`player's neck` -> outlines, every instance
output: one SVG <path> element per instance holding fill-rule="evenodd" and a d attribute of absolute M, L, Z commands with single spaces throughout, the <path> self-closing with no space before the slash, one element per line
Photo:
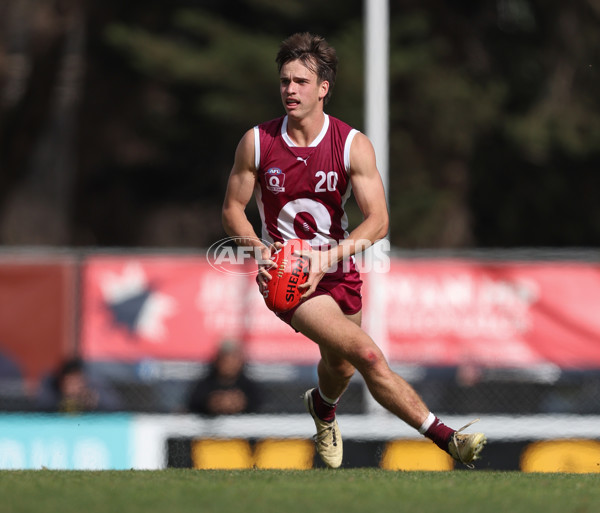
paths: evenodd
<path fill-rule="evenodd" d="M 288 116 L 287 127 L 287 133 L 291 140 L 299 147 L 305 147 L 310 145 L 318 136 L 323 128 L 325 121 L 325 113 L 321 110 L 312 115 L 299 119 Z"/>

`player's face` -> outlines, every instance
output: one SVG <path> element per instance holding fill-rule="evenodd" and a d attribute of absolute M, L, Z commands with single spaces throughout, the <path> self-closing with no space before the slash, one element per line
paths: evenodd
<path fill-rule="evenodd" d="M 317 74 L 309 69 L 300 60 L 294 60 L 283 65 L 280 74 L 280 93 L 284 107 L 288 116 L 296 118 L 302 118 L 318 109 L 322 111 L 323 105 L 322 101 L 328 90 L 329 85 L 327 81 L 319 82 Z"/>

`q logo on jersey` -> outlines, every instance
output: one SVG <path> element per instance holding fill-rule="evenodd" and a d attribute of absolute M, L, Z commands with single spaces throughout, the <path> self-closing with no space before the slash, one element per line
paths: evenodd
<path fill-rule="evenodd" d="M 284 183 L 285 179 L 285 176 L 282 171 L 278 168 L 269 168 L 265 173 L 266 186 L 268 190 L 269 190 L 275 194 L 285 191 Z"/>

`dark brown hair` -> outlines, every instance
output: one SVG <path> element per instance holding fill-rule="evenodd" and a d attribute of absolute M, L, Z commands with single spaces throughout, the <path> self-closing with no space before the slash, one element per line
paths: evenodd
<path fill-rule="evenodd" d="M 335 49 L 329 45 L 323 37 L 306 32 L 293 34 L 282 42 L 276 58 L 279 72 L 285 63 L 295 60 L 300 60 L 304 66 L 316 73 L 319 82 L 325 81 L 329 81 L 329 89 L 327 94 L 324 99 L 324 104 L 327 103 L 330 97 L 335 83 L 338 61 Z"/>

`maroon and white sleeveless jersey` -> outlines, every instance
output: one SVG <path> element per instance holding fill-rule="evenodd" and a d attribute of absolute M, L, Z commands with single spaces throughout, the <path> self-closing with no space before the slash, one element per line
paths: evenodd
<path fill-rule="evenodd" d="M 347 236 L 347 218 L 344 208 L 345 203 L 350 194 L 349 164 L 350 146 L 357 131 L 338 119 L 325 114 L 325 121 L 319 136 L 307 147 L 297 147 L 287 133 L 287 116 L 275 119 L 254 127 L 255 145 L 255 165 L 257 170 L 257 183 L 255 189 L 255 196 L 263 225 L 262 238 L 272 242 L 298 238 L 306 240 L 315 248 L 328 245 L 334 245 Z"/>

